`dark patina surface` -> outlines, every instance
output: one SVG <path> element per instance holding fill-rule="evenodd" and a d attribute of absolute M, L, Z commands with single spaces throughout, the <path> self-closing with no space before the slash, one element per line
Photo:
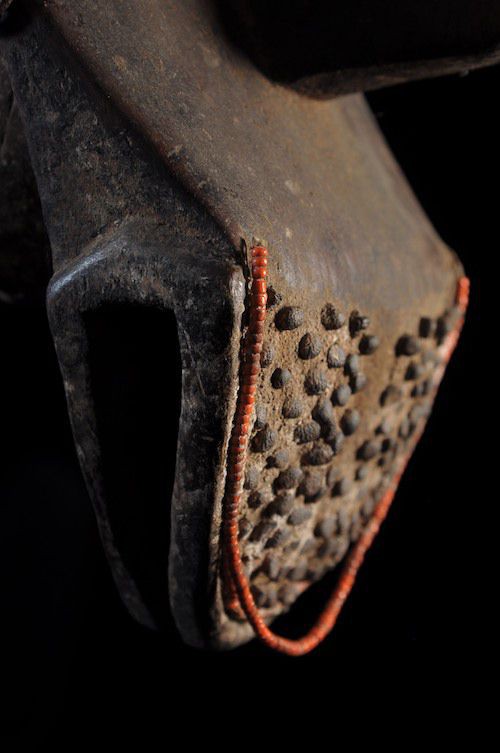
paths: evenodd
<path fill-rule="evenodd" d="M 249 626 L 226 612 L 220 580 L 220 526 L 228 441 L 238 385 L 239 354 L 246 294 L 244 250 L 256 236 L 269 248 L 269 314 L 241 520 L 242 542 L 256 596 L 270 619 L 288 608 L 302 590 L 340 560 L 360 532 L 378 493 L 391 476 L 394 459 L 430 412 L 427 383 L 437 363 L 439 342 L 453 317 L 454 296 L 461 266 L 430 225 L 387 147 L 361 95 L 319 102 L 270 81 L 226 38 L 216 7 L 200 0 L 171 4 L 158 0 L 97 3 L 86 0 L 19 4 L 17 21 L 1 40 L 1 48 L 24 126 L 51 247 L 54 275 L 48 290 L 49 317 L 63 376 L 77 449 L 117 584 L 128 608 L 144 624 L 162 626 L 169 598 L 180 632 L 190 644 L 230 646 L 250 638 Z M 122 329 L 147 327 L 154 349 L 168 354 L 162 380 L 138 381 L 147 398 L 152 423 L 125 421 L 130 404 L 118 398 Z M 172 450 L 179 424 L 175 478 L 163 475 L 172 458 L 154 455 L 163 444 Z M 171 491 L 172 524 L 167 595 L 168 520 Z M 147 474 L 157 479 L 141 493 Z M 183 375 L 175 377 L 177 354 Z"/>

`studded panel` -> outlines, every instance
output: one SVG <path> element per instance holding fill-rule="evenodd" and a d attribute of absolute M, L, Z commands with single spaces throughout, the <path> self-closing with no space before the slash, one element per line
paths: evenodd
<path fill-rule="evenodd" d="M 402 332 L 390 342 L 372 326 L 369 315 L 358 309 L 345 310 L 334 301 L 327 301 L 311 312 L 303 310 L 298 301 L 284 301 L 279 292 L 269 287 L 266 331 L 249 449 L 239 523 L 240 549 L 254 599 L 267 620 L 288 608 L 306 587 L 340 562 L 361 534 L 396 469 L 397 461 L 407 453 L 411 442 L 429 415 L 435 390 L 435 371 L 442 365 L 444 340 L 461 312 L 454 306 L 437 318 L 426 316 L 416 318 L 412 331 Z M 241 612 L 228 611 L 231 619 L 243 620 Z M 371 385 L 369 374 L 377 371 L 376 385 Z M 385 376 L 380 382 L 380 369 Z"/>

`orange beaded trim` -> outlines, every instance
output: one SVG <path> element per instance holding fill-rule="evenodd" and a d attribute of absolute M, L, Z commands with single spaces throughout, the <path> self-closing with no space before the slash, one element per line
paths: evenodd
<path fill-rule="evenodd" d="M 244 572 L 238 540 L 238 520 L 251 419 L 255 400 L 256 384 L 260 369 L 260 357 L 263 343 L 267 298 L 267 248 L 258 245 L 251 248 L 251 284 L 249 306 L 249 325 L 242 347 L 240 385 L 228 451 L 226 489 L 223 505 L 223 535 L 225 579 L 232 592 L 233 608 L 240 605 L 259 639 L 270 648 L 291 656 L 300 656 L 312 651 L 324 639 L 334 626 L 344 603 L 354 584 L 357 573 L 389 509 L 402 474 L 411 455 L 407 455 L 396 477 L 377 505 L 362 535 L 347 558 L 336 586 L 318 620 L 304 637 L 294 640 L 275 634 L 265 623 L 254 601 L 247 578 Z M 436 377 L 436 387 L 443 374 L 445 364 L 450 358 L 457 341 L 463 320 L 462 316 L 456 327 L 448 336 L 443 347 L 443 365 Z M 464 277 L 458 281 L 456 303 L 463 313 L 468 305 L 469 281 Z M 414 442 L 413 448 L 418 441 L 420 434 Z"/>

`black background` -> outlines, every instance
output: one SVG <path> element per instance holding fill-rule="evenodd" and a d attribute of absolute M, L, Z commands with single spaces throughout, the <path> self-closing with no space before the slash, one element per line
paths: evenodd
<path fill-rule="evenodd" d="M 188 714 L 193 724 L 182 723 L 186 745 L 195 733 L 201 712 L 211 714 L 215 738 L 223 734 L 225 709 L 232 707 L 242 724 L 258 722 L 258 711 L 248 692 L 250 680 L 258 680 L 271 721 L 284 725 L 283 717 L 273 716 L 278 698 L 283 698 L 282 679 L 292 673 L 291 712 L 299 695 L 328 696 L 355 678 L 363 703 L 373 702 L 383 678 L 399 675 L 398 688 L 403 694 L 425 674 L 428 685 L 448 687 L 476 653 L 464 617 L 476 574 L 470 555 L 484 520 L 470 508 L 476 497 L 477 458 L 481 449 L 476 397 L 481 386 L 478 364 L 479 339 L 480 261 L 496 243 L 485 208 L 495 161 L 498 157 L 492 102 L 500 82 L 499 68 L 410 84 L 370 94 L 369 101 L 394 152 L 440 235 L 459 255 L 472 282 L 472 298 L 463 336 L 445 377 L 428 427 L 402 482 L 390 514 L 369 555 L 335 631 L 313 655 L 294 660 L 272 655 L 254 642 L 241 649 L 218 656 L 184 647 L 174 629 L 160 636 L 137 626 L 122 607 L 106 564 L 73 449 L 61 381 L 44 314 L 36 308 L 0 306 L 1 356 L 0 384 L 2 452 L 0 475 L 0 599 L 4 636 L 1 641 L 3 686 L 7 688 L 9 728 L 21 749 L 76 749 L 84 739 L 118 741 L 134 732 L 158 732 L 158 749 L 181 723 L 178 713 Z M 288 618 L 306 625 L 329 588 L 327 582 Z"/>

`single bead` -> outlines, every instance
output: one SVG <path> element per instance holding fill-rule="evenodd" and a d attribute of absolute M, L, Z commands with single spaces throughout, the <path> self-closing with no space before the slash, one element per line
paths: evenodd
<path fill-rule="evenodd" d="M 308 569 L 308 565 L 306 561 L 301 561 L 296 564 L 288 573 L 289 580 L 295 582 L 304 580 L 306 576 Z"/>
<path fill-rule="evenodd" d="M 402 398 L 402 392 L 400 388 L 390 383 L 383 391 L 380 396 L 380 402 L 381 406 L 385 406 L 394 404 Z"/>
<path fill-rule="evenodd" d="M 267 270 L 265 266 L 257 265 L 252 265 L 252 274 L 253 278 L 262 279 L 260 278 L 265 278 L 267 275 Z"/>
<path fill-rule="evenodd" d="M 297 418 L 301 416 L 304 410 L 304 405 L 298 398 L 290 397 L 285 400 L 283 404 L 282 411 L 283 416 L 288 419 Z"/>
<path fill-rule="evenodd" d="M 282 302 L 282 297 L 272 286 L 268 286 L 267 291 L 268 300 L 267 304 L 267 308 L 269 309 L 273 308 L 278 305 Z"/>
<path fill-rule="evenodd" d="M 312 517 L 312 511 L 310 507 L 298 507 L 291 512 L 287 520 L 288 524 L 294 526 L 301 525 Z"/>
<path fill-rule="evenodd" d="M 257 432 L 252 441 L 252 448 L 254 452 L 260 453 L 269 451 L 274 445 L 277 439 L 277 432 L 273 430 L 267 425 L 262 429 Z"/>
<path fill-rule="evenodd" d="M 262 507 L 267 501 L 266 495 L 260 492 L 256 491 L 252 491 L 249 495 L 247 499 L 247 504 L 250 508 L 255 509 Z"/>
<path fill-rule="evenodd" d="M 274 455 L 270 456 L 267 461 L 268 467 L 275 467 L 280 469 L 284 469 L 288 466 L 290 459 L 289 452 L 285 449 L 281 449 L 274 453 Z"/>
<path fill-rule="evenodd" d="M 355 376 L 359 371 L 360 364 L 359 363 L 359 357 L 355 354 L 349 354 L 346 358 L 345 365 L 344 369 L 346 374 L 351 376 Z"/>
<path fill-rule="evenodd" d="M 321 311 L 321 322 L 325 329 L 330 330 L 335 330 L 341 328 L 345 323 L 345 316 L 331 304 L 326 304 Z"/>
<path fill-rule="evenodd" d="M 320 497 L 324 493 L 324 488 L 322 475 L 314 471 L 311 471 L 306 473 L 298 488 L 297 493 L 304 496 L 306 501 L 314 501 Z"/>
<path fill-rule="evenodd" d="M 254 384 L 243 384 L 241 387 L 241 393 L 251 399 L 255 396 L 256 388 L 255 382 Z"/>
<path fill-rule="evenodd" d="M 272 386 L 276 389 L 282 389 L 291 379 L 291 374 L 288 369 L 280 368 L 276 368 L 271 377 L 271 382 Z"/>
<path fill-rule="evenodd" d="M 355 475 L 355 479 L 361 481 L 359 480 L 363 480 L 367 477 L 368 473 L 368 469 L 366 465 L 362 465 L 357 468 Z"/>
<path fill-rule="evenodd" d="M 253 530 L 249 538 L 252 541 L 260 541 L 270 535 L 276 528 L 276 522 L 269 520 L 265 520 L 258 523 Z"/>
<path fill-rule="evenodd" d="M 298 348 L 298 354 L 302 359 L 307 360 L 317 357 L 321 351 L 322 347 L 322 341 L 318 336 L 307 332 L 300 340 Z"/>
<path fill-rule="evenodd" d="M 392 424 L 391 420 L 387 417 L 382 420 L 381 424 L 377 427 L 377 430 L 376 430 L 378 434 L 387 434 L 391 433 L 392 429 Z"/>
<path fill-rule="evenodd" d="M 359 350 L 362 355 L 370 355 L 374 353 L 378 348 L 380 343 L 379 338 L 375 335 L 363 335 L 360 341 Z"/>
<path fill-rule="evenodd" d="M 321 424 L 328 424 L 335 421 L 334 412 L 331 402 L 328 398 L 324 397 L 319 399 L 314 408 L 312 412 L 313 418 Z"/>
<path fill-rule="evenodd" d="M 246 469 L 246 471 L 244 487 L 249 490 L 253 490 L 257 488 L 260 480 L 260 472 L 255 466 L 251 466 Z"/>
<path fill-rule="evenodd" d="M 415 336 L 409 335 L 405 335 L 400 337 L 396 345 L 396 355 L 401 356 L 411 356 L 416 354 L 420 349 L 420 345 L 418 340 Z"/>
<path fill-rule="evenodd" d="M 365 518 L 369 518 L 373 512 L 376 505 L 376 500 L 373 496 L 369 496 L 363 503 L 361 509 L 362 514 Z"/>
<path fill-rule="evenodd" d="M 305 455 L 305 460 L 306 464 L 318 466 L 327 464 L 332 458 L 334 454 L 332 448 L 327 444 L 317 444 Z"/>
<path fill-rule="evenodd" d="M 381 451 L 382 453 L 386 453 L 390 451 L 395 449 L 397 445 L 396 441 L 391 437 L 385 437 L 382 442 L 381 445 Z"/>
<path fill-rule="evenodd" d="M 315 550 L 317 546 L 317 542 L 312 538 L 308 538 L 304 544 L 301 551 L 302 554 L 306 554 L 310 553 Z"/>
<path fill-rule="evenodd" d="M 265 405 L 258 403 L 255 408 L 255 417 L 254 428 L 258 430 L 263 428 L 266 424 L 267 418 L 268 413 L 267 408 Z"/>
<path fill-rule="evenodd" d="M 364 373 L 359 372 L 350 378 L 350 385 L 351 389 L 354 394 L 362 390 L 366 386 L 367 382 L 367 378 Z"/>
<path fill-rule="evenodd" d="M 306 376 L 305 381 L 305 388 L 308 394 L 313 395 L 318 395 L 326 391 L 329 386 L 329 381 L 325 372 L 319 368 L 312 368 Z"/>
<path fill-rule="evenodd" d="M 314 530 L 314 535 L 318 537 L 327 539 L 331 537 L 337 530 L 338 521 L 336 516 L 328 516 L 321 521 L 317 524 Z"/>
<path fill-rule="evenodd" d="M 327 363 L 329 368 L 341 368 L 344 366 L 346 359 L 346 355 L 343 349 L 339 345 L 333 344 L 329 349 L 327 353 Z"/>
<path fill-rule="evenodd" d="M 311 421 L 296 427 L 294 433 L 294 439 L 296 443 L 301 444 L 313 441 L 319 438 L 321 431 L 320 425 L 315 421 Z"/>
<path fill-rule="evenodd" d="M 372 458 L 377 454 L 379 447 L 377 443 L 371 440 L 366 440 L 358 449 L 357 455 L 360 459 L 364 460 L 368 460 Z"/>
<path fill-rule="evenodd" d="M 350 491 L 352 485 L 350 479 L 346 478 L 339 479 L 334 485 L 332 492 L 332 496 L 342 496 L 346 494 Z"/>
<path fill-rule="evenodd" d="M 247 338 L 247 341 L 250 343 L 257 344 L 261 344 L 263 341 L 263 336 L 262 332 L 258 331 L 257 332 L 253 331 L 249 331 Z"/>
<path fill-rule="evenodd" d="M 239 522 L 238 531 L 238 538 L 241 539 L 248 535 L 248 534 L 252 528 L 251 522 L 246 518 L 242 518 Z"/>
<path fill-rule="evenodd" d="M 406 370 L 405 377 L 406 380 L 414 380 L 419 379 L 423 375 L 424 371 L 424 367 L 420 364 L 415 362 L 411 362 L 408 366 Z"/>
<path fill-rule="evenodd" d="M 262 368 L 267 368 L 272 362 L 275 356 L 275 352 L 272 346 L 268 344 L 264 344 L 260 356 L 260 363 Z"/>
<path fill-rule="evenodd" d="M 269 578 L 269 579 L 274 581 L 278 580 L 281 570 L 281 563 L 279 558 L 273 555 L 268 555 L 265 560 L 263 565 L 263 569 Z"/>
<path fill-rule="evenodd" d="M 288 492 L 279 495 L 274 498 L 266 508 L 266 515 L 269 516 L 276 515 L 283 516 L 288 514 L 293 509 L 294 501 L 293 493 Z"/>
<path fill-rule="evenodd" d="M 317 555 L 320 558 L 324 558 L 331 557 L 335 555 L 338 555 L 339 547 L 338 541 L 335 539 L 324 540 L 320 547 L 318 548 Z"/>
<path fill-rule="evenodd" d="M 299 484 L 303 477 L 303 473 L 301 469 L 295 467 L 291 467 L 287 469 L 282 471 L 281 472 L 275 481 L 276 488 L 281 489 L 291 489 L 295 487 Z"/>
<path fill-rule="evenodd" d="M 349 328 L 351 337 L 355 337 L 363 330 L 367 329 L 370 324 L 370 320 L 368 316 L 362 315 L 359 311 L 355 310 L 351 313 L 349 320 Z"/>
<path fill-rule="evenodd" d="M 329 445 L 330 445 L 333 451 L 334 455 L 340 454 L 344 444 L 344 437 L 342 433 L 338 433 L 329 441 Z"/>
<path fill-rule="evenodd" d="M 335 389 L 333 393 L 333 402 L 337 405 L 342 406 L 346 405 L 352 393 L 351 389 L 347 384 L 342 384 Z"/>
<path fill-rule="evenodd" d="M 342 430 L 345 435 L 350 435 L 354 433 L 358 427 L 360 423 L 360 415 L 358 411 L 349 409 L 344 412 L 340 423 Z"/>
<path fill-rule="evenodd" d="M 423 338 L 427 338 L 433 336 L 435 329 L 435 325 L 432 319 L 428 317 L 422 317 L 419 324 L 419 335 Z"/>
<path fill-rule="evenodd" d="M 304 313 L 299 307 L 287 306 L 278 311 L 275 317 L 275 321 L 276 325 L 279 330 L 292 330 L 297 328 L 303 324 L 304 320 Z"/>
<path fill-rule="evenodd" d="M 256 293 L 252 296 L 252 303 L 256 306 L 260 306 L 264 307 L 266 305 L 267 297 L 266 299 L 266 294 L 262 294 Z"/>
<path fill-rule="evenodd" d="M 408 439 L 411 435 L 412 431 L 410 422 L 408 418 L 404 418 L 400 425 L 398 433 L 402 439 Z"/>
<path fill-rule="evenodd" d="M 329 487 L 333 486 L 333 485 L 338 479 L 339 469 L 334 466 L 333 466 L 328 470 L 327 477 L 327 483 Z"/>
<path fill-rule="evenodd" d="M 428 395 L 432 388 L 432 382 L 429 378 L 423 382 L 421 386 L 422 390 L 422 395 Z"/>
<path fill-rule="evenodd" d="M 339 510 L 338 515 L 338 520 L 340 532 L 343 533 L 347 532 L 349 530 L 351 523 L 351 512 L 344 507 Z"/>
<path fill-rule="evenodd" d="M 411 397 L 416 398 L 421 397 L 423 394 L 423 384 L 421 383 L 417 383 L 412 389 L 411 393 Z"/>
<path fill-rule="evenodd" d="M 280 529 L 274 533 L 270 539 L 266 542 L 266 548 L 274 548 L 283 545 L 289 538 L 292 532 L 288 529 Z"/>

